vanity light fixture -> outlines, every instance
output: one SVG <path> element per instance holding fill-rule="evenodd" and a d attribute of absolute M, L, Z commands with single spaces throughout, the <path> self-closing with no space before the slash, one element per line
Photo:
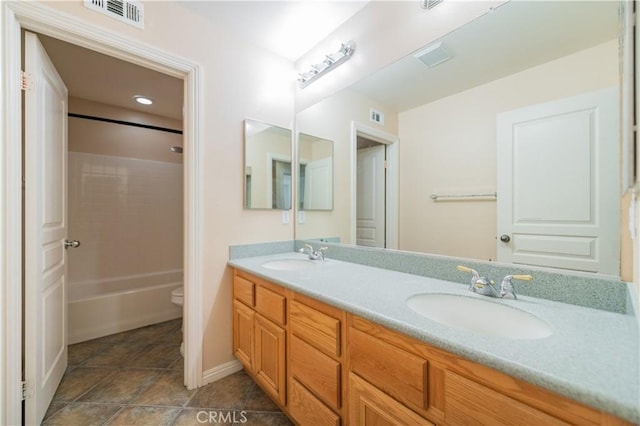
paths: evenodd
<path fill-rule="evenodd" d="M 340 49 L 333 53 L 326 55 L 324 60 L 318 64 L 312 65 L 308 71 L 299 74 L 298 79 L 297 79 L 301 88 L 305 87 L 314 81 L 346 61 L 353 55 L 356 46 L 354 41 L 351 40 L 346 43 L 341 44 Z"/>
<path fill-rule="evenodd" d="M 136 95 L 135 97 L 134 95 L 134 100 L 139 103 L 143 105 L 149 105 L 153 104 L 153 100 L 149 98 L 142 96 Z"/>

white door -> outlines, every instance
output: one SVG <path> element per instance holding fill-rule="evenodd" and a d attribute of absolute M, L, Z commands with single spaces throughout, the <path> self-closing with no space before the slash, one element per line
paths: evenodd
<path fill-rule="evenodd" d="M 304 198 L 303 206 L 305 210 L 325 210 L 334 208 L 332 199 L 333 187 L 332 157 L 328 157 L 322 159 L 309 162 L 305 165 Z"/>
<path fill-rule="evenodd" d="M 64 248 L 67 224 L 66 205 L 67 105 L 67 90 L 35 34 L 25 33 L 25 70 L 32 82 L 25 95 L 25 216 L 24 220 L 25 250 L 25 379 L 32 395 L 25 402 L 25 420 L 27 425 L 40 424 L 67 366 L 67 326 L 66 253 Z"/>
<path fill-rule="evenodd" d="M 618 94 L 614 88 L 524 108 L 500 114 L 497 119 L 498 129 L 498 211 L 498 261 L 619 275 L 619 221 Z"/>
<path fill-rule="evenodd" d="M 357 189 L 356 200 L 357 204 L 356 219 L 356 245 L 385 248 L 385 168 L 385 146 L 381 144 L 368 148 L 357 150 Z"/>

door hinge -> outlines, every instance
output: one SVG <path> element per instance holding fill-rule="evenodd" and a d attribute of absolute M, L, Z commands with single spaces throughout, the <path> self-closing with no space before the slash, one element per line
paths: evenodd
<path fill-rule="evenodd" d="M 383 165 L 384 169 L 388 169 L 389 167 L 389 163 L 388 161 L 384 161 Z"/>
<path fill-rule="evenodd" d="M 24 72 L 26 71 L 21 71 L 20 78 L 20 87 L 22 91 L 32 90 L 33 88 L 33 77 L 31 74 Z"/>
<path fill-rule="evenodd" d="M 32 388 L 28 383 L 27 381 L 22 381 L 21 384 L 21 397 L 23 401 L 32 397 Z"/>

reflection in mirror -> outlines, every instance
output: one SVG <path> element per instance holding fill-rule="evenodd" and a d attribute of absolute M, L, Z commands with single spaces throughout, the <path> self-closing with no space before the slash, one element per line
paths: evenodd
<path fill-rule="evenodd" d="M 299 211 L 322 210 L 332 210 L 333 206 L 333 142 L 328 140 L 302 133 L 298 133 L 298 162 L 299 166 L 298 195 Z"/>
<path fill-rule="evenodd" d="M 335 180 L 340 183 L 335 192 L 334 210 L 321 227 L 296 226 L 296 239 L 335 237 L 346 243 L 356 243 L 354 204 L 359 195 L 351 192 L 355 152 L 352 129 L 355 122 L 398 136 L 399 153 L 398 164 L 398 248 L 403 250 L 612 275 L 620 275 L 619 101 L 618 2 L 559 2 L 511 1 L 341 92 L 299 113 L 296 119 L 300 129 L 323 128 L 323 136 L 334 141 Z M 450 57 L 434 66 L 425 53 L 438 43 L 445 47 Z M 384 114 L 384 125 L 369 120 L 371 108 Z M 431 195 L 445 195 L 434 200 Z"/>
<path fill-rule="evenodd" d="M 280 209 L 287 210 L 291 209 L 292 185 L 291 130 L 253 120 L 245 119 L 245 179 L 244 183 L 245 193 L 245 209 Z"/>

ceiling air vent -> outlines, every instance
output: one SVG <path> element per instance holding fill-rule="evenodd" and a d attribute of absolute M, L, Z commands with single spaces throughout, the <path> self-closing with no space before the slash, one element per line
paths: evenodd
<path fill-rule="evenodd" d="M 144 28 L 143 13 L 143 6 L 141 1 L 129 0 L 84 0 L 84 5 L 89 8 L 97 11 L 139 28 Z"/>

